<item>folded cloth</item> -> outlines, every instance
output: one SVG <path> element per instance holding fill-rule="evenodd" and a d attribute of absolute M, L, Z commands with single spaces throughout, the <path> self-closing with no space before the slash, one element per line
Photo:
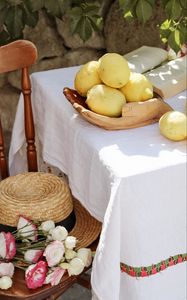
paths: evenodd
<path fill-rule="evenodd" d="M 165 50 L 161 48 L 155 47 L 143 46 L 139 48 L 124 55 L 124 57 L 128 62 L 130 69 L 134 72 L 143 73 L 154 68 L 158 66 L 162 63 L 167 60 L 168 56 L 168 52 Z"/>
<path fill-rule="evenodd" d="M 151 82 L 154 86 L 155 92 L 157 92 L 163 99 L 167 99 L 174 96 L 183 91 L 186 89 L 186 67 L 187 59 L 186 61 L 187 56 L 183 56 L 185 57 L 178 58 L 174 60 L 170 61 L 155 69 L 145 73 L 145 75 Z"/>

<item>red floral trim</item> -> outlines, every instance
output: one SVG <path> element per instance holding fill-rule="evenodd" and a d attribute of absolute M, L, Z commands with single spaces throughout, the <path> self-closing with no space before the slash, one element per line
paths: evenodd
<path fill-rule="evenodd" d="M 135 267 L 122 263 L 120 264 L 121 272 L 124 272 L 133 277 L 145 277 L 156 274 L 162 271 L 171 266 L 173 266 L 179 263 L 181 263 L 187 261 L 187 253 L 183 254 L 179 254 L 174 256 L 172 256 L 169 258 L 156 264 L 155 264 L 148 266 Z"/>

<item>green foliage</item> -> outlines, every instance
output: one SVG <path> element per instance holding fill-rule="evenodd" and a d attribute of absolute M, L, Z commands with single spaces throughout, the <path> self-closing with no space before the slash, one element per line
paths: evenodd
<path fill-rule="evenodd" d="M 84 42 L 85 41 L 92 36 L 93 31 L 101 30 L 103 25 L 103 20 L 99 13 L 102 1 L 84 0 L 0 0 L 0 45 L 23 37 L 23 30 L 26 26 L 35 27 L 38 21 L 38 13 L 40 9 L 45 10 L 47 14 L 53 17 L 62 18 L 65 14 L 69 19 L 69 26 L 72 34 L 78 34 Z M 183 43 L 187 41 L 187 0 L 160 0 L 166 15 L 166 20 L 161 24 L 157 24 L 160 28 L 160 35 L 161 39 L 164 43 L 168 43 L 177 53 Z M 119 4 L 122 12 L 127 21 L 137 19 L 144 24 L 152 17 L 156 4 L 156 0 L 119 0 Z"/>
<path fill-rule="evenodd" d="M 160 28 L 160 37 L 163 42 L 167 44 L 177 53 L 181 47 L 183 43 L 187 42 L 187 0 L 160 0 L 165 12 L 166 16 L 166 20 L 164 20 L 162 24 L 158 24 Z M 155 0 L 119 0 L 120 7 L 122 10 L 124 17 L 128 20 L 130 15 L 136 18 L 146 26 L 146 22 L 152 17 L 155 6 Z"/>
<path fill-rule="evenodd" d="M 35 27 L 38 21 L 38 13 L 40 9 L 46 10 L 46 13 L 52 17 L 62 18 L 65 13 L 69 16 L 70 23 L 70 27 L 73 34 L 76 33 L 80 36 L 83 41 L 85 41 L 92 35 L 93 31 L 101 29 L 102 25 L 102 19 L 99 14 L 100 6 L 97 1 L 83 0 L 16 0 L 0 0 L 0 45 L 5 44 L 9 42 L 23 37 L 23 30 L 27 24 L 29 27 Z"/>
<path fill-rule="evenodd" d="M 102 19 L 99 15 L 98 12 L 100 7 L 96 2 L 95 4 L 89 3 L 81 3 L 80 6 L 73 6 L 69 11 L 70 28 L 72 33 L 72 34 L 77 33 L 81 37 L 83 41 L 85 41 L 89 38 L 90 38 L 93 32 L 98 30 L 101 29 L 102 25 Z"/>

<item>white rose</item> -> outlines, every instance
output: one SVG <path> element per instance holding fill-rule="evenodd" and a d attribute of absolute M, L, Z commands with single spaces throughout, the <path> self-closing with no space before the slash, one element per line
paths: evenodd
<path fill-rule="evenodd" d="M 73 236 L 67 236 L 67 238 L 65 240 L 65 247 L 68 249 L 73 249 L 75 247 L 76 243 L 76 238 Z"/>
<path fill-rule="evenodd" d="M 12 285 L 12 279 L 8 276 L 4 276 L 0 278 L 0 289 L 5 289 L 3 290 L 9 289 Z"/>
<path fill-rule="evenodd" d="M 45 248 L 45 250 L 43 254 L 45 256 L 49 267 L 52 267 L 58 264 L 62 260 L 64 253 L 64 246 L 62 242 L 56 240 L 52 242 Z"/>
<path fill-rule="evenodd" d="M 39 228 L 44 232 L 48 232 L 53 229 L 55 228 L 55 224 L 54 221 L 50 220 L 42 222 Z"/>
<path fill-rule="evenodd" d="M 76 255 L 77 254 L 74 250 L 70 249 L 66 249 L 65 254 L 65 258 L 69 260 L 69 259 L 73 259 Z"/>
<path fill-rule="evenodd" d="M 13 263 L 9 262 L 10 263 L 6 262 L 8 263 L 3 262 L 1 263 L 0 261 L 0 277 L 6 276 L 11 277 L 13 276 L 14 272 L 14 267 Z"/>
<path fill-rule="evenodd" d="M 54 229 L 50 230 L 50 234 L 51 234 L 53 240 L 56 240 L 61 241 L 65 240 L 68 234 L 68 232 L 65 227 L 61 226 L 56 226 Z"/>
<path fill-rule="evenodd" d="M 68 269 L 68 272 L 69 276 L 74 275 L 79 275 L 84 269 L 84 264 L 82 260 L 76 257 L 74 258 L 70 261 L 70 265 Z"/>
<path fill-rule="evenodd" d="M 81 259 L 83 262 L 85 266 L 86 267 L 90 266 L 90 265 L 92 261 L 92 254 L 91 249 L 87 248 L 80 248 L 77 252 L 77 257 Z"/>

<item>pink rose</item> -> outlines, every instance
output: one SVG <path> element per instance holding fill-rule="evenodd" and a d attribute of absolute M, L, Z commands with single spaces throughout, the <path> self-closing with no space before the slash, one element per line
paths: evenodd
<path fill-rule="evenodd" d="M 13 276 L 14 272 L 14 267 L 13 263 L 9 262 L 8 263 L 2 262 L 0 262 L 0 277 L 7 276 L 11 278 Z"/>
<path fill-rule="evenodd" d="M 37 264 L 31 265 L 28 267 L 25 273 L 25 278 L 27 286 L 30 289 L 35 289 L 42 286 L 44 283 L 46 278 L 47 270 L 47 263 L 43 261 L 39 261 Z"/>
<path fill-rule="evenodd" d="M 24 259 L 29 262 L 34 263 L 35 263 L 39 260 L 43 253 L 43 250 L 35 249 L 31 249 L 27 250 L 24 254 Z"/>
<path fill-rule="evenodd" d="M 60 267 L 55 267 L 52 272 L 47 275 L 45 282 L 45 284 L 49 284 L 49 283 L 53 286 L 58 285 L 63 275 L 64 275 L 65 269 L 64 269 Z"/>
<path fill-rule="evenodd" d="M 49 267 L 52 267 L 56 265 L 60 262 L 63 257 L 65 249 L 63 243 L 64 242 L 56 241 L 58 240 L 51 242 L 46 248 L 43 255 L 45 256 Z"/>
<path fill-rule="evenodd" d="M 9 232 L 8 233 L 2 232 L 0 234 L 0 257 L 2 257 L 4 259 L 10 260 L 15 256 L 16 252 L 16 245 L 14 236 Z"/>

